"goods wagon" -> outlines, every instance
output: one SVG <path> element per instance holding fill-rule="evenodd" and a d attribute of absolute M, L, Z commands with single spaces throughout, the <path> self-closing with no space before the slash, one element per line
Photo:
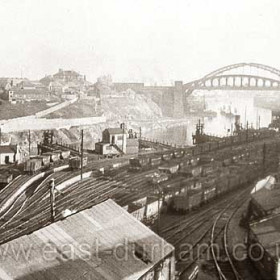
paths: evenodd
<path fill-rule="evenodd" d="M 200 161 L 200 157 L 194 157 L 190 160 L 190 164 L 193 166 L 197 166 Z"/>
<path fill-rule="evenodd" d="M 41 155 L 46 156 L 48 156 L 50 160 L 50 162 L 55 162 L 59 161 L 60 157 L 60 153 L 54 152 L 48 152 Z"/>
<path fill-rule="evenodd" d="M 39 159 L 37 160 L 41 161 L 41 165 L 44 166 L 49 166 L 50 162 L 50 157 L 45 155 L 41 155 L 39 156 L 33 156 L 29 158 L 32 159 Z"/>
<path fill-rule="evenodd" d="M 177 195 L 181 192 L 182 178 L 176 178 L 176 179 L 169 181 L 164 182 L 160 184 L 160 186 L 162 191 L 165 196 L 168 195 L 172 196 Z"/>
<path fill-rule="evenodd" d="M 151 166 L 155 166 L 160 164 L 162 159 L 160 155 L 154 155 L 156 156 L 152 156 L 150 159 L 150 164 Z"/>
<path fill-rule="evenodd" d="M 173 156 L 173 152 L 171 151 L 167 151 L 163 153 L 162 156 L 162 160 L 167 161 L 171 160 Z"/>
<path fill-rule="evenodd" d="M 52 154 L 53 162 L 56 162 L 60 160 L 61 155 L 61 151 L 59 150 L 55 151 L 52 152 L 53 156 Z"/>
<path fill-rule="evenodd" d="M 199 207 L 202 202 L 203 192 L 202 190 L 190 190 L 187 195 L 188 199 L 188 206 L 189 210 L 191 210 L 195 208 Z"/>
<path fill-rule="evenodd" d="M 148 166 L 150 162 L 150 158 L 146 157 L 141 157 L 137 158 L 133 158 L 129 159 L 130 169 L 130 170 L 135 171 L 141 170 L 142 169 Z"/>
<path fill-rule="evenodd" d="M 3 185 L 1 186 L 8 184 L 12 181 L 13 177 L 13 175 L 8 173 L 8 172 L 4 170 L 0 170 L 1 174 L 0 172 L 0 185 Z"/>
<path fill-rule="evenodd" d="M 65 150 L 61 151 L 60 157 L 62 158 L 60 159 L 68 159 L 70 156 L 70 150 Z"/>
<path fill-rule="evenodd" d="M 171 164 L 166 164 L 158 167 L 158 170 L 163 173 L 170 174 L 176 174 L 178 172 L 179 168 L 179 164 L 175 163 L 169 163 Z"/>
<path fill-rule="evenodd" d="M 239 186 L 239 176 L 237 175 L 230 175 L 229 178 L 229 190 L 232 190 Z"/>
<path fill-rule="evenodd" d="M 202 154 L 200 157 L 200 164 L 208 164 L 214 162 L 214 158 L 213 155 L 207 154 Z"/>
<path fill-rule="evenodd" d="M 207 176 L 215 173 L 217 170 L 216 166 L 215 166 L 211 164 L 206 164 L 202 166 L 202 170 L 201 175 L 203 176 Z"/>
<path fill-rule="evenodd" d="M 81 158 L 79 157 L 73 157 L 75 158 L 70 158 L 69 164 L 71 169 L 81 169 L 82 165 L 81 164 Z M 86 167 L 87 165 L 88 158 L 87 157 L 83 157 L 83 167 Z"/>
<path fill-rule="evenodd" d="M 181 169 L 180 169 L 179 173 L 186 177 L 199 177 L 201 175 L 202 169 L 204 167 L 200 166 L 186 166 Z"/>
<path fill-rule="evenodd" d="M 187 193 L 189 189 L 190 190 L 195 189 L 196 182 L 197 181 L 192 178 L 186 178 L 188 179 L 183 179 L 181 182 L 181 193 Z"/>
<path fill-rule="evenodd" d="M 152 184 L 158 184 L 162 182 L 167 181 L 169 178 L 167 174 L 163 173 L 154 173 L 153 175 L 148 177 L 148 182 Z"/>
<path fill-rule="evenodd" d="M 146 219 L 150 219 L 156 217 L 158 214 L 158 212 L 162 205 L 162 201 L 160 200 L 155 200 L 155 198 L 153 197 L 147 197 L 147 201 L 146 206 L 145 213 L 144 215 Z"/>
<path fill-rule="evenodd" d="M 216 186 L 209 183 L 207 183 L 206 186 L 203 187 L 203 198 L 205 203 L 210 201 L 211 200 L 215 198 L 217 190 L 216 191 Z"/>
<path fill-rule="evenodd" d="M 175 211 L 180 212 L 186 212 L 191 210 L 200 206 L 202 202 L 202 196 L 203 192 L 200 190 L 189 190 L 187 194 L 176 196 L 173 199 L 173 203 L 172 201 L 171 206 Z"/>
<path fill-rule="evenodd" d="M 28 159 L 24 164 L 24 172 L 29 172 L 27 173 L 33 174 L 40 170 L 42 167 L 42 160 L 37 158 L 30 158 L 32 159 Z"/>
<path fill-rule="evenodd" d="M 185 151 L 182 149 L 176 149 L 178 150 L 174 150 L 173 154 L 175 158 L 182 158 L 184 155 Z"/>

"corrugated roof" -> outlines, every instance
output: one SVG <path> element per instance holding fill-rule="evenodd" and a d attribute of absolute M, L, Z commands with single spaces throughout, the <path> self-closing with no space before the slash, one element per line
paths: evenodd
<path fill-rule="evenodd" d="M 280 216 L 275 216 L 277 217 L 270 218 L 250 225 L 250 228 L 257 237 L 259 242 L 261 243 L 265 250 L 269 252 L 270 255 L 279 258 L 278 249 L 278 248 L 280 241 Z"/>
<path fill-rule="evenodd" d="M 7 252 L 5 256 L 0 258 L 0 277 L 4 276 L 4 279 L 15 279 L 19 280 L 34 279 L 82 279 L 84 276 L 86 279 L 111 280 L 116 280 L 120 279 L 131 280 L 138 279 L 150 269 L 154 266 L 153 265 L 172 252 L 174 248 L 111 200 L 107 201 L 41 229 L 33 233 L 14 240 L 0 246 L 0 252 Z M 139 248 L 145 252 L 146 257 L 145 261 L 135 256 L 133 247 Z M 19 251 L 24 252 L 29 252 L 29 257 L 19 257 L 17 260 L 14 253 Z"/>
<path fill-rule="evenodd" d="M 13 154 L 17 152 L 17 146 L 15 145 L 1 145 L 0 148 L 0 154 L 3 153 L 13 153 Z"/>
<path fill-rule="evenodd" d="M 251 195 L 254 201 L 255 200 L 258 204 L 263 210 L 267 211 L 275 209 L 280 207 L 280 188 L 277 184 L 275 187 L 271 189 L 263 188 L 255 192 L 252 191 Z"/>
<path fill-rule="evenodd" d="M 127 131 L 123 131 L 123 129 L 119 128 L 106 128 L 108 129 L 104 129 L 106 130 L 111 134 L 122 134 Z"/>

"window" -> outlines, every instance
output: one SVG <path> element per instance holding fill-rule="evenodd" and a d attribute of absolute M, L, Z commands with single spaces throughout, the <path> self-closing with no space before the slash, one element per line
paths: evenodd
<path fill-rule="evenodd" d="M 113 148 L 110 146 L 106 146 L 106 150 L 111 150 Z"/>
<path fill-rule="evenodd" d="M 117 140 L 123 140 L 123 136 L 119 136 L 118 135 Z"/>

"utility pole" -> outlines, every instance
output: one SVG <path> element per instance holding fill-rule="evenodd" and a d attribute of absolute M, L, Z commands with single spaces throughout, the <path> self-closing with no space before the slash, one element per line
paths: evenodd
<path fill-rule="evenodd" d="M 160 217 L 161 219 L 160 214 L 160 203 L 162 194 L 162 190 L 159 184 L 157 185 L 158 195 L 158 212 L 157 227 L 157 233 L 159 236 L 160 232 Z"/>
<path fill-rule="evenodd" d="M 246 142 L 248 142 L 248 122 L 247 120 L 246 127 Z"/>
<path fill-rule="evenodd" d="M 30 158 L 31 150 L 31 133 L 29 129 L 28 136 L 29 150 L 29 156 Z"/>
<path fill-rule="evenodd" d="M 266 159 L 266 143 L 264 143 L 263 146 L 263 163 L 262 161 L 263 167 L 263 173 L 265 173 L 265 169 Z"/>
<path fill-rule="evenodd" d="M 50 182 L 50 196 L 51 212 L 51 222 L 53 223 L 55 219 L 55 183 L 53 178 Z"/>
<path fill-rule="evenodd" d="M 84 132 L 82 128 L 81 133 L 81 181 L 83 178 L 83 142 Z"/>

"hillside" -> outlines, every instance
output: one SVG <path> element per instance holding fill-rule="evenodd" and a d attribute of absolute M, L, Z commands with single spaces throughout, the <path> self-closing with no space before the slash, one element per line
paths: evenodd
<path fill-rule="evenodd" d="M 12 104 L 9 102 L 4 100 L 0 100 L 0 118 L 1 120 L 5 120 L 13 118 L 23 117 L 25 116 L 32 115 L 38 112 L 46 109 L 49 108 L 46 101 L 36 101 L 26 102 L 23 104 L 18 103 L 16 104 Z"/>

